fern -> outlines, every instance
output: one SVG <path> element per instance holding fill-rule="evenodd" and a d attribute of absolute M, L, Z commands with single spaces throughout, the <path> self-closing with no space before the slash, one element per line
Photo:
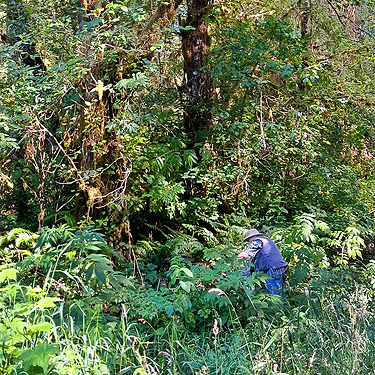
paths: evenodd
<path fill-rule="evenodd" d="M 336 263 L 341 264 L 347 264 L 349 259 L 356 259 L 357 257 L 362 258 L 362 251 L 365 247 L 365 243 L 362 237 L 359 229 L 352 227 L 348 227 L 343 231 L 336 231 L 332 233 L 332 239 L 329 240 L 328 243 L 332 248 L 337 249 L 338 253 L 336 257 Z"/>
<path fill-rule="evenodd" d="M 316 243 L 316 237 L 314 233 L 315 225 L 315 216 L 311 214 L 304 214 L 299 216 L 295 220 L 295 224 L 293 225 L 293 229 L 291 234 L 291 238 L 293 242 L 302 243 Z"/>

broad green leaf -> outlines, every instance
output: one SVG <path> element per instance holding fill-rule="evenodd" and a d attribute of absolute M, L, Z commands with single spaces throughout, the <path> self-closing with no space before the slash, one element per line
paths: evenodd
<path fill-rule="evenodd" d="M 40 323 L 37 324 L 33 325 L 32 325 L 28 327 L 28 331 L 32 333 L 41 332 L 46 332 L 50 331 L 53 327 L 53 324 L 52 324 L 48 322 L 44 322 Z"/>
<path fill-rule="evenodd" d="M 29 325 L 23 319 L 17 318 L 11 319 L 13 320 L 4 319 L 3 324 L 4 322 L 4 326 L 1 327 L 0 325 L 0 331 L 2 330 L 1 328 L 6 327 L 6 331 L 7 329 L 8 333 L 13 332 L 22 332 L 23 334 L 24 329 Z"/>
<path fill-rule="evenodd" d="M 98 279 L 102 284 L 106 284 L 106 277 L 102 267 L 101 267 L 97 265 L 95 267 L 95 274 Z"/>
<path fill-rule="evenodd" d="M 87 270 L 86 273 L 85 278 L 87 283 L 90 280 L 93 274 L 94 268 L 94 264 L 91 264 Z"/>
<path fill-rule="evenodd" d="M 51 344 L 46 344 L 48 343 L 44 342 L 43 343 L 31 349 L 26 350 L 21 356 L 20 358 L 23 362 L 24 367 L 27 372 L 32 366 L 40 366 L 46 373 L 49 362 L 50 357 L 54 354 L 60 353 L 59 352 L 58 348 Z"/>
<path fill-rule="evenodd" d="M 269 347 L 277 340 L 278 340 L 281 334 L 281 329 L 276 329 L 273 335 L 264 347 L 263 350 L 265 353 Z"/>
<path fill-rule="evenodd" d="M 18 272 L 18 270 L 11 268 L 10 269 L 6 269 L 0 272 L 0 283 L 4 282 L 5 279 L 12 280 L 14 280 L 15 281 L 17 277 L 16 276 Z"/>
<path fill-rule="evenodd" d="M 33 304 L 15 304 L 13 312 L 14 316 L 23 315 L 28 315 L 32 312 L 35 307 Z"/>
<path fill-rule="evenodd" d="M 39 301 L 37 306 L 42 310 L 56 306 L 55 305 L 55 303 L 60 301 L 60 299 L 55 297 L 46 297 L 44 298 L 43 298 Z"/>
<path fill-rule="evenodd" d="M 194 27 L 189 25 L 184 27 L 183 26 L 179 26 L 178 29 L 181 31 L 191 31 L 197 29 Z"/>
<path fill-rule="evenodd" d="M 172 316 L 174 312 L 174 307 L 171 305 L 169 305 L 165 307 L 165 310 L 168 316 Z"/>
<path fill-rule="evenodd" d="M 185 281 L 180 281 L 180 285 L 182 289 L 189 293 L 191 289 L 192 283 L 190 281 L 184 282 Z"/>
<path fill-rule="evenodd" d="M 193 274 L 192 271 L 184 267 L 182 268 L 181 269 L 182 273 L 183 272 L 189 277 L 193 278 Z"/>

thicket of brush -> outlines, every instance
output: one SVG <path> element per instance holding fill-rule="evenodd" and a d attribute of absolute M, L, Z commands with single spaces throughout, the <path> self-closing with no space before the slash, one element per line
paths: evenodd
<path fill-rule="evenodd" d="M 190 245 L 203 252 L 202 262 L 195 264 L 180 255 L 175 255 L 169 265 L 163 269 L 156 264 L 123 262 L 116 250 L 109 247 L 97 231 L 89 227 L 75 232 L 65 226 L 45 230 L 39 235 L 20 229 L 12 231 L 1 237 L 0 304 L 1 374 L 53 374 L 57 375 L 104 374 L 193 374 L 375 374 L 375 315 L 373 310 L 375 263 L 370 261 L 365 268 L 345 264 L 329 269 L 318 265 L 315 259 L 306 255 L 325 238 L 320 231 L 313 243 L 309 240 L 317 231 L 310 219 L 310 234 L 302 244 L 301 233 L 307 234 L 305 223 L 301 218 L 292 231 L 280 233 L 285 240 L 279 243 L 285 254 L 288 246 L 304 248 L 306 257 L 289 259 L 291 266 L 285 298 L 263 294 L 262 286 L 265 276 L 258 273 L 244 279 L 238 271 L 243 265 L 236 258 L 237 248 L 228 244 L 241 234 L 237 228 L 230 228 L 219 246 L 208 248 L 187 237 L 171 239 L 165 246 L 181 251 Z M 134 278 L 133 266 L 139 270 Z M 305 265 L 308 273 L 300 274 Z"/>

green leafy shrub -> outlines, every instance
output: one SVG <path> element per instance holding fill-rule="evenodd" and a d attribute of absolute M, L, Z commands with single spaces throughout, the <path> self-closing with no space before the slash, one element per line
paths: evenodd
<path fill-rule="evenodd" d="M 43 374 L 47 374 L 50 367 L 50 357 L 59 352 L 57 346 L 50 343 L 52 339 L 52 331 L 55 327 L 53 321 L 48 313 L 60 299 L 54 296 L 48 296 L 45 290 L 38 287 L 27 286 L 23 285 L 17 281 L 17 270 L 13 268 L 6 268 L 2 267 L 0 274 L 0 303 L 1 307 L 0 314 L 0 337 L 2 344 L 2 350 L 0 354 L 0 362 L 3 373 L 10 374 L 16 369 L 27 371 L 36 370 L 36 368 L 41 368 Z"/>

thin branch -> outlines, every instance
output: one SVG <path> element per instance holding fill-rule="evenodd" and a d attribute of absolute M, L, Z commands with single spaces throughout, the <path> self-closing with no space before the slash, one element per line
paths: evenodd
<path fill-rule="evenodd" d="M 340 23 L 343 27 L 346 27 L 345 23 L 342 18 L 344 18 L 348 21 L 353 24 L 355 24 L 355 22 L 345 15 L 341 16 L 338 12 L 334 5 L 335 4 L 332 4 L 331 0 L 327 0 L 328 3 L 336 15 Z M 367 35 L 373 37 L 373 35 L 362 28 L 361 26 L 357 25 L 356 25 L 358 28 L 358 30 Z"/>
<path fill-rule="evenodd" d="M 50 137 L 54 140 L 57 146 L 68 160 L 71 164 L 72 166 L 75 170 L 78 176 L 79 174 L 79 172 L 74 162 L 65 151 L 64 149 L 56 138 L 41 122 L 37 119 L 37 122 L 40 127 L 41 128 L 48 133 Z"/>
<path fill-rule="evenodd" d="M 177 0 L 175 1 L 170 1 L 169 5 L 163 4 L 162 4 L 158 7 L 156 11 L 150 19 L 146 27 L 143 32 L 144 33 L 150 31 L 154 23 L 155 23 L 166 14 L 169 13 L 170 16 L 175 14 L 179 5 L 182 3 L 182 0 Z"/>
<path fill-rule="evenodd" d="M 260 83 L 260 115 L 259 122 L 261 130 L 261 137 L 262 141 L 263 147 L 265 150 L 267 147 L 265 139 L 264 127 L 263 116 L 263 98 L 262 87 Z"/>
<path fill-rule="evenodd" d="M 116 159 L 116 160 L 99 172 L 85 176 L 80 177 L 75 180 L 67 182 L 61 182 L 57 181 L 56 183 L 57 183 L 60 185 L 71 185 L 73 184 L 89 178 L 95 178 L 101 175 L 115 164 L 120 160 L 124 160 L 125 162 L 125 159 L 123 155 L 120 156 L 120 157 Z"/>
<path fill-rule="evenodd" d="M 341 24 L 341 25 L 345 27 L 346 26 L 342 19 L 340 14 L 338 12 L 335 7 L 330 0 L 327 0 L 328 4 L 329 4 L 336 15 L 338 19 Z"/>

